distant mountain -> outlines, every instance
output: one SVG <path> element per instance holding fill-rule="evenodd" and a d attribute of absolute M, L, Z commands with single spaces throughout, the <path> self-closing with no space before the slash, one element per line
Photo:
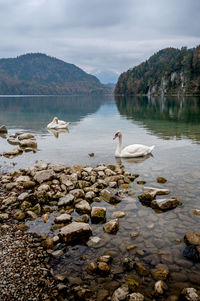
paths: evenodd
<path fill-rule="evenodd" d="M 49 95 L 58 95 L 87 94 L 102 94 L 109 93 L 109 88 L 104 86 L 95 76 L 88 74 L 78 67 L 72 64 L 70 64 L 56 58 L 39 53 L 31 53 L 29 54 L 22 55 L 16 58 L 0 59 L 0 95 L 4 94 L 34 95 L 40 95 L 44 94 Z"/>
<path fill-rule="evenodd" d="M 94 72 L 93 75 L 94 75 L 99 79 L 102 84 L 116 84 L 119 76 L 116 72 L 110 71 L 106 70 L 108 71 L 98 72 Z"/>
<path fill-rule="evenodd" d="M 161 50 L 152 56 L 145 62 L 121 74 L 117 83 L 115 90 L 115 95 L 187 95 L 200 95 L 200 45 L 195 48 L 191 49 L 184 47 L 180 49 L 168 48 Z"/>

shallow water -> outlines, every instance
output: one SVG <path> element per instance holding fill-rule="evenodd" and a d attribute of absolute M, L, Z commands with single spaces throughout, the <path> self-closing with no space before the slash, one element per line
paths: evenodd
<path fill-rule="evenodd" d="M 103 233 L 102 225 L 93 225 L 93 235 L 101 237 L 101 242 L 99 248 L 90 248 L 83 246 L 69 247 L 68 251 L 60 262 L 56 262 L 54 268 L 58 271 L 80 276 L 85 280 L 92 281 L 85 271 L 89 260 L 110 251 L 114 254 L 114 261 L 112 266 L 116 279 L 122 277 L 119 268 L 122 258 L 126 256 L 133 258 L 137 257 L 151 268 L 160 263 L 167 264 L 171 273 L 167 283 L 169 287 L 168 294 L 179 292 L 181 287 L 189 283 L 192 287 L 199 287 L 200 277 L 200 263 L 193 263 L 183 257 L 182 253 L 185 247 L 183 237 L 186 232 L 199 232 L 200 226 L 200 217 L 193 216 L 192 209 L 200 209 L 200 196 L 199 192 L 200 170 L 200 98 L 157 98 L 149 99 L 145 97 L 139 98 L 129 98 L 95 97 L 0 97 L 0 124 L 6 124 L 10 134 L 17 132 L 33 132 L 37 139 L 39 152 L 35 153 L 26 153 L 13 159 L 0 158 L 1 171 L 16 169 L 33 165 L 37 162 L 44 162 L 59 163 L 69 165 L 80 164 L 95 165 L 101 163 L 113 163 L 122 162 L 127 170 L 141 175 L 132 183 L 133 200 L 121 202 L 115 207 L 106 203 L 100 204 L 107 207 L 107 222 L 111 217 L 112 213 L 117 210 L 125 211 L 128 215 L 120 220 L 120 228 L 116 236 Z M 150 208 L 142 206 L 136 196 L 141 193 L 143 185 L 137 185 L 137 180 L 145 180 L 148 186 L 167 188 L 182 201 L 183 205 L 171 211 L 158 214 Z M 114 156 L 117 141 L 112 140 L 114 133 L 119 129 L 123 132 L 123 145 L 138 143 L 149 145 L 155 145 L 153 156 L 146 159 L 129 159 L 116 160 Z M 47 130 L 46 126 L 55 116 L 70 122 L 69 130 L 56 136 L 51 132 Z M 150 277 L 146 279 L 141 278 L 132 272 L 130 272 L 129 278 L 138 279 L 141 284 L 140 289 L 146 290 L 148 295 L 153 288 L 154 281 Z M 4 139 L 0 137 L 0 153 L 6 150 L 15 148 Z M 42 232 L 49 232 L 48 228 L 42 227 L 40 223 L 32 223 L 32 230 Z M 164 184 L 158 184 L 155 179 L 159 176 L 164 176 L 168 181 Z M 131 252 L 127 252 L 127 245 L 136 244 L 137 248 Z M 130 232 L 137 231 L 141 234 L 135 238 L 130 238 Z M 136 254 L 136 249 L 143 250 L 145 254 L 142 258 Z M 175 238 L 181 238 L 181 243 L 174 242 Z M 79 258 L 83 255 L 87 256 L 85 261 Z M 90 157 L 88 153 L 95 153 L 94 157 Z M 97 279 L 95 285 L 100 285 Z M 16 167 L 12 166 L 15 161 Z M 105 278 L 108 284 L 109 279 Z"/>

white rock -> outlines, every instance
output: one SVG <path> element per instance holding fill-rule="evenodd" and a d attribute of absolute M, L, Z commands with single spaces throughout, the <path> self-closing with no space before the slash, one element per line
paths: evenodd
<path fill-rule="evenodd" d="M 112 296 L 111 300 L 114 301 L 119 301 L 126 300 L 126 298 L 129 292 L 128 286 L 126 285 L 124 285 L 115 290 Z"/>
<path fill-rule="evenodd" d="M 164 281 L 160 280 L 156 282 L 154 288 L 156 293 L 159 294 L 163 294 L 165 289 L 166 291 L 168 288 L 168 287 Z"/>
<path fill-rule="evenodd" d="M 89 203 L 85 200 L 83 200 L 81 201 L 75 205 L 76 211 L 80 213 L 90 213 L 91 211 L 91 207 Z"/>
<path fill-rule="evenodd" d="M 128 301 L 143 301 L 144 300 L 144 296 L 142 294 L 138 293 L 133 293 L 128 296 Z"/>
<path fill-rule="evenodd" d="M 72 217 L 71 215 L 65 213 L 63 214 L 62 214 L 59 216 L 55 218 L 55 222 L 58 223 L 66 223 L 71 221 Z"/>

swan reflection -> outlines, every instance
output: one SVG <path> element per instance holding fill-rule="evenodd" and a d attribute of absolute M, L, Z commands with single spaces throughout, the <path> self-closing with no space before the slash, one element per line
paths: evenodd
<path fill-rule="evenodd" d="M 116 156 L 115 160 L 116 158 L 116 163 L 119 164 L 124 164 L 122 163 L 131 164 L 138 164 L 143 162 L 148 159 L 152 157 L 154 157 L 151 153 L 147 155 L 142 157 L 132 158 L 117 158 Z"/>
<path fill-rule="evenodd" d="M 69 130 L 67 129 L 48 129 L 48 132 L 52 133 L 56 138 L 59 138 L 59 135 L 62 134 L 69 133 Z"/>

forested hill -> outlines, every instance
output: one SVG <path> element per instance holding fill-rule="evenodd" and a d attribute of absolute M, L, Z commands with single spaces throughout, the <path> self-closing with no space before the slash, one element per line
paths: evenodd
<path fill-rule="evenodd" d="M 115 95 L 121 94 L 122 95 L 180 95 L 200 95 L 200 45 L 190 50 L 183 46 L 181 49 L 169 48 L 164 49 L 153 55 L 148 60 L 120 75 L 115 90 Z"/>
<path fill-rule="evenodd" d="M 86 94 L 101 94 L 108 93 L 109 89 L 100 83 L 100 81 L 94 76 L 88 74 L 76 66 L 55 58 L 39 53 L 31 53 L 29 54 L 22 55 L 16 58 L 0 59 L 0 94 L 36 95 L 47 94 L 45 95 Z"/>

